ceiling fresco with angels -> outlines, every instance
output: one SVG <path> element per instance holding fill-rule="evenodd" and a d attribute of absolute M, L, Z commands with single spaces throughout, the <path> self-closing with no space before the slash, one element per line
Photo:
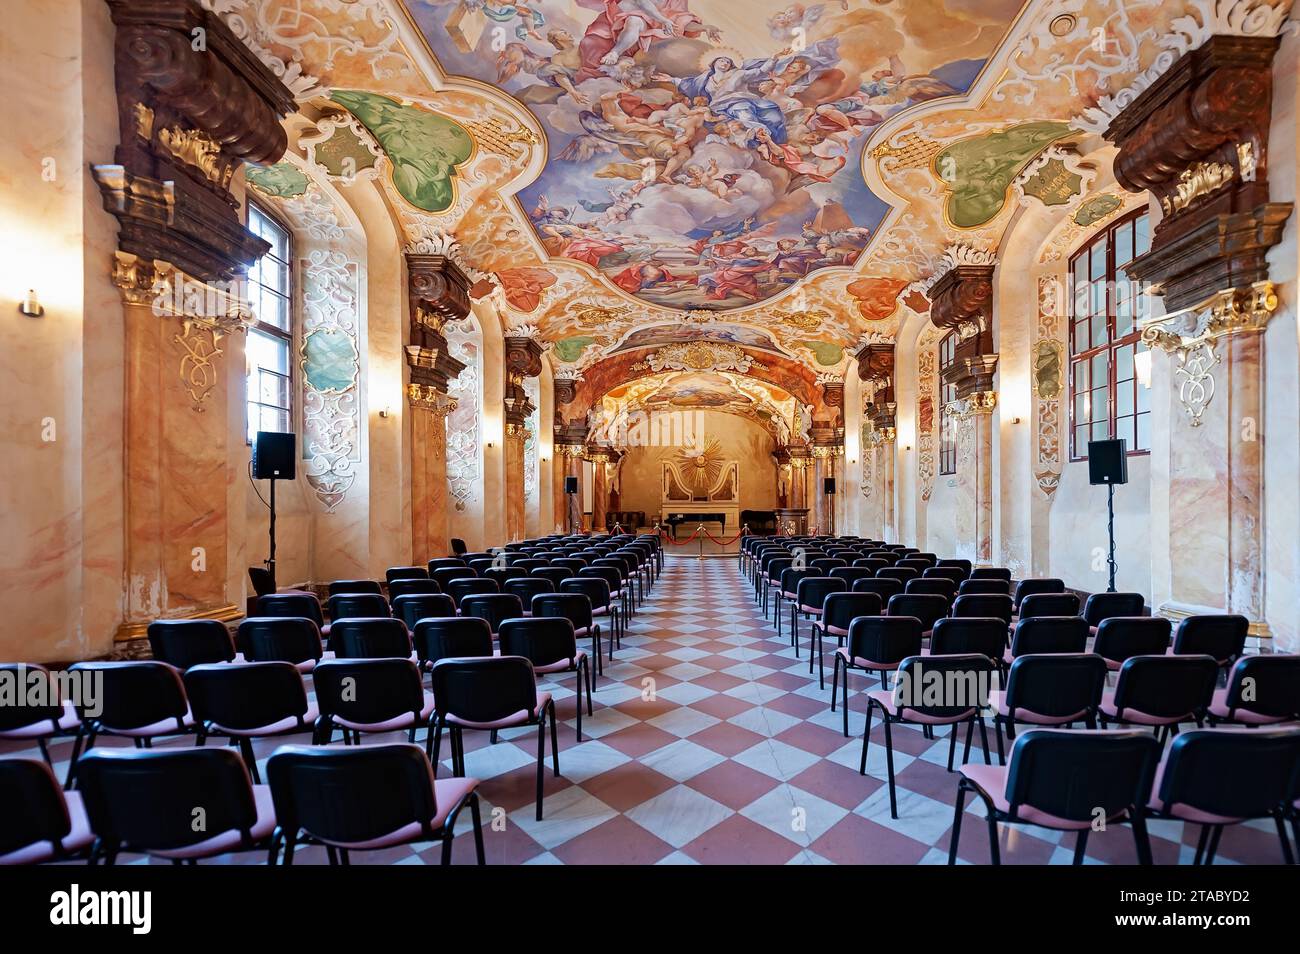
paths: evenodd
<path fill-rule="evenodd" d="M 406 5 L 444 70 L 502 88 L 536 115 L 549 141 L 545 169 L 517 195 L 549 256 L 590 265 L 625 293 L 660 306 L 687 309 L 729 309 L 763 302 L 820 269 L 852 266 L 890 207 L 863 184 L 862 149 L 876 126 L 910 106 L 967 90 L 1021 5 L 1019 0 L 923 0 L 916 2 L 842 0 L 805 4 L 773 0 L 595 0 L 417 0 Z M 527 298 L 529 291 L 507 286 L 507 297 Z"/>

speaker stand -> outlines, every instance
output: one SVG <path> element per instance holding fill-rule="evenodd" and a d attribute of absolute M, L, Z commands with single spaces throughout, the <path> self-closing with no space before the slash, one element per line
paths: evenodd
<path fill-rule="evenodd" d="M 1109 576 L 1107 592 L 1116 592 L 1116 574 L 1115 545 L 1114 518 L 1114 483 L 1108 483 L 1108 540 L 1109 544 L 1108 561 Z"/>
<path fill-rule="evenodd" d="M 264 563 L 269 573 L 272 592 L 276 590 L 276 499 L 275 494 L 276 478 L 271 476 L 270 480 L 269 508 L 270 512 L 269 523 L 269 557 Z"/>

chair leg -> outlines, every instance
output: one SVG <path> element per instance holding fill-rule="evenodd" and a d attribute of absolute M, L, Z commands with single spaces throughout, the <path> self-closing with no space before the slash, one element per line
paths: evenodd
<path fill-rule="evenodd" d="M 814 622 L 811 628 L 810 635 L 810 641 L 808 665 L 808 672 L 811 676 L 814 666 L 814 655 L 820 630 L 819 623 Z"/>
<path fill-rule="evenodd" d="M 74 784 L 75 778 L 75 771 L 76 765 L 81 753 L 84 739 L 84 726 L 79 726 L 75 736 L 67 774 L 64 786 L 65 790 L 71 790 Z"/>
<path fill-rule="evenodd" d="M 553 700 L 548 704 L 553 768 L 553 772 L 554 776 L 558 777 L 560 773 L 559 767 L 558 744 L 558 721 L 554 702 Z"/>
<path fill-rule="evenodd" d="M 440 750 L 443 727 L 443 721 L 435 714 L 430 733 L 430 738 L 427 742 L 430 761 L 434 777 L 436 780 L 439 767 Z"/>
<path fill-rule="evenodd" d="M 474 828 L 474 835 L 476 858 L 476 864 L 481 865 L 486 865 L 482 826 L 479 794 L 475 792 L 470 795 L 470 802 L 472 821 Z"/>
<path fill-rule="evenodd" d="M 542 821 L 542 810 L 545 757 L 545 747 L 546 729 L 544 713 L 538 724 L 538 748 L 536 770 L 536 820 Z"/>
<path fill-rule="evenodd" d="M 986 819 L 990 843 L 990 855 L 991 865 L 1001 865 L 996 814 L 994 807 L 989 799 L 985 798 L 986 812 Z"/>
<path fill-rule="evenodd" d="M 1134 835 L 1136 851 L 1139 865 L 1149 866 L 1153 864 L 1150 840 L 1146 822 L 1145 815 L 1139 812 L 1135 812 L 1130 820 Z"/>
<path fill-rule="evenodd" d="M 1006 765 L 1005 751 L 1003 735 L 1003 720 L 1001 716 L 994 716 L 994 728 L 996 736 L 999 763 L 1002 767 Z"/>
<path fill-rule="evenodd" d="M 822 634 L 819 632 L 817 644 L 819 686 L 819 690 L 824 691 L 824 648 L 822 642 Z"/>
<path fill-rule="evenodd" d="M 261 780 L 257 765 L 256 757 L 253 748 L 251 739 L 242 736 L 239 740 L 239 745 L 242 757 L 248 769 L 254 784 L 260 784 Z"/>
<path fill-rule="evenodd" d="M 1089 832 L 1089 829 L 1084 828 L 1077 832 L 1073 856 L 1072 864 L 1077 866 L 1083 864 Z"/>
<path fill-rule="evenodd" d="M 454 834 L 451 829 L 444 826 L 444 831 L 441 840 L 441 851 L 440 864 L 448 867 L 451 863 Z"/>
<path fill-rule="evenodd" d="M 988 741 L 987 728 L 982 715 L 978 715 L 977 720 L 980 731 L 983 754 L 986 765 L 991 765 L 990 751 Z M 968 739 L 968 749 L 969 747 L 969 737 Z"/>
<path fill-rule="evenodd" d="M 1220 839 L 1224 826 L 1216 824 L 1213 828 L 1204 862 L 1207 866 L 1212 865 L 1218 849 Z"/>
<path fill-rule="evenodd" d="M 1201 865 L 1204 853 L 1209 837 L 1210 825 L 1202 825 L 1192 865 L 1197 866 Z"/>
<path fill-rule="evenodd" d="M 958 783 L 955 805 L 954 819 L 950 836 L 950 842 L 948 858 L 948 865 L 956 865 L 957 854 L 964 811 L 964 804 L 967 790 L 964 778 Z"/>
<path fill-rule="evenodd" d="M 947 765 L 947 770 L 950 774 L 953 770 L 956 742 L 959 732 L 959 724 L 954 724 L 950 726 L 949 737 L 950 741 Z"/>
<path fill-rule="evenodd" d="M 896 796 L 895 774 L 893 761 L 891 721 L 887 713 L 883 720 L 885 732 L 885 741 L 891 818 L 898 819 Z"/>
<path fill-rule="evenodd" d="M 863 743 L 860 764 L 860 775 L 866 775 L 866 768 L 870 733 L 871 729 L 872 716 L 874 705 L 869 698 L 866 713 L 866 721 L 863 738 Z M 846 727 L 845 732 L 847 736 L 847 714 L 846 716 Z M 888 722 L 888 718 L 886 714 L 886 723 Z M 847 704 L 845 707 L 847 713 Z"/>

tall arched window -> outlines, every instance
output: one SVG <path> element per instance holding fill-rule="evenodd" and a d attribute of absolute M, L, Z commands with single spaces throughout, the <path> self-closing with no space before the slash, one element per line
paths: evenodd
<path fill-rule="evenodd" d="M 1070 259 L 1069 272 L 1072 291 L 1070 320 L 1071 460 L 1087 459 L 1087 441 L 1124 437 L 1130 453 L 1144 453 L 1150 450 L 1150 408 L 1146 388 L 1139 383 L 1137 371 L 1140 332 L 1139 321 L 1148 314 L 1148 299 L 1126 272 L 1130 262 L 1150 248 L 1149 219 L 1145 210 L 1121 218 L 1099 232 Z"/>
<path fill-rule="evenodd" d="M 956 385 L 948 383 L 944 373 L 954 364 L 958 337 L 956 333 L 950 333 L 939 342 L 938 355 L 940 415 L 939 462 L 939 474 L 944 475 L 955 474 L 957 469 L 957 446 L 956 421 L 952 418 L 948 409 L 950 403 L 956 399 Z"/>
<path fill-rule="evenodd" d="M 270 250 L 255 262 L 249 271 L 249 293 L 256 319 L 249 331 L 246 345 L 248 358 L 247 403 L 247 438 L 251 444 L 257 431 L 292 432 L 292 363 L 290 357 L 292 346 L 292 245 L 290 232 L 266 211 L 250 200 L 248 207 L 248 229 L 271 244 Z"/>

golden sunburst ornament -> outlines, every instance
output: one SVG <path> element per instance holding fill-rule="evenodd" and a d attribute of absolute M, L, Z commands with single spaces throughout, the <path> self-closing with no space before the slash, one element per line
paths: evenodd
<path fill-rule="evenodd" d="M 705 493 L 712 489 L 721 473 L 724 463 L 720 442 L 716 439 L 710 439 L 702 449 L 684 447 L 678 450 L 675 456 L 678 467 L 683 476 L 690 482 L 697 493 Z"/>

